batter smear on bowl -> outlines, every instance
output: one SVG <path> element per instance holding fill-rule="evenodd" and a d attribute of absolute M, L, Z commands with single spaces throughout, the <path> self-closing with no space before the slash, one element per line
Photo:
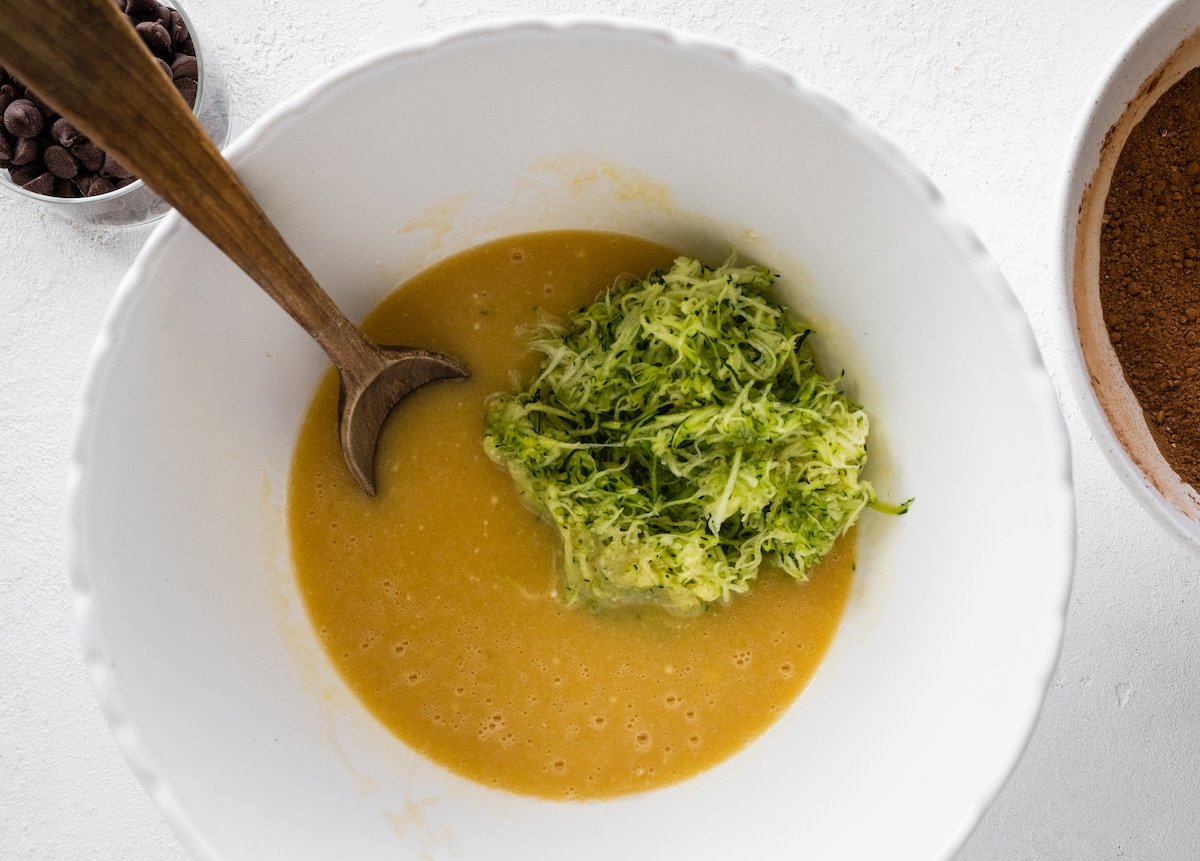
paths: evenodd
<path fill-rule="evenodd" d="M 301 431 L 291 473 L 289 515 L 296 572 L 309 614 L 329 657 L 367 708 L 408 745 L 445 766 L 486 785 L 556 799 L 599 798 L 644 790 L 685 779 L 737 752 L 780 717 L 812 677 L 838 626 L 852 579 L 854 532 L 845 533 L 804 582 L 765 567 L 752 590 L 689 618 L 659 606 L 623 606 L 597 613 L 567 605 L 560 593 L 561 546 L 556 529 L 524 504 L 508 472 L 490 461 L 482 443 L 489 404 L 496 394 L 534 377 L 542 357 L 528 349 L 528 330 L 548 313 L 560 317 L 591 302 L 618 278 L 669 268 L 676 254 L 654 243 L 621 234 L 570 231 L 521 235 L 472 248 L 423 272 L 393 293 L 363 325 L 368 335 L 387 343 L 416 342 L 461 357 L 473 372 L 465 383 L 419 390 L 394 414 L 380 442 L 378 497 L 364 497 L 344 469 L 336 437 L 337 380 L 331 376 L 321 385 Z"/>

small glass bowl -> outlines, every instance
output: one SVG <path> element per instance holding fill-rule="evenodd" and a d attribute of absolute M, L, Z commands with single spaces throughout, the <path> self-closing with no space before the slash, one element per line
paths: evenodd
<path fill-rule="evenodd" d="M 172 208 L 139 179 L 123 187 L 108 193 L 91 197 L 66 198 L 35 193 L 12 182 L 6 170 L 0 170 L 0 186 L 42 204 L 46 209 L 70 221 L 84 224 L 121 227 L 130 227 L 147 224 L 164 216 Z M 204 55 L 201 41 L 186 11 L 175 0 L 159 0 L 162 4 L 176 10 L 182 18 L 192 38 L 198 66 L 197 91 L 193 112 L 219 150 L 229 142 L 231 127 L 228 94 L 220 68 L 211 58 Z"/>

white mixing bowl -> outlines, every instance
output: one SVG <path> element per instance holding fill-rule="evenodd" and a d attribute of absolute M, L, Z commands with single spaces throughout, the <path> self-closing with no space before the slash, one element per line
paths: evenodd
<path fill-rule="evenodd" d="M 102 702 L 129 760 L 189 849 L 201 859 L 676 858 L 926 859 L 947 857 L 964 838 L 1016 762 L 1034 722 L 1060 646 L 1075 532 L 1066 433 L 1027 321 L 985 250 L 902 155 L 837 104 L 776 68 L 727 47 L 623 22 L 506 22 L 365 58 L 273 111 L 230 149 L 231 159 L 304 260 L 352 318 L 360 319 L 402 278 L 456 250 L 506 233 L 568 227 L 627 231 L 720 260 L 731 246 L 784 272 L 783 295 L 816 325 L 828 368 L 847 368 L 849 389 L 873 414 L 873 478 L 883 498 L 917 497 L 908 516 L 863 518 L 856 583 L 840 632 L 813 684 L 772 729 L 736 757 L 680 785 L 608 801 L 558 804 L 477 786 L 416 755 L 374 721 L 331 668 L 309 626 L 292 577 L 284 512 L 288 468 L 301 417 L 326 364 L 322 354 L 277 307 L 176 215 L 158 228 L 121 287 L 94 355 L 78 423 L 71 506 L 72 562 L 87 658 Z"/>

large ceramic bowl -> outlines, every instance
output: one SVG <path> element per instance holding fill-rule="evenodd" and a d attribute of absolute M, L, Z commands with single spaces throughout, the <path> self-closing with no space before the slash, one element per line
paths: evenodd
<path fill-rule="evenodd" d="M 1099 293 L 1100 226 L 1114 168 L 1131 131 L 1158 99 L 1186 73 L 1200 65 L 1200 5 L 1186 0 L 1175 0 L 1162 4 L 1118 52 L 1089 103 L 1073 143 L 1062 200 L 1060 243 L 1061 278 L 1071 323 L 1069 362 L 1076 394 L 1098 444 L 1133 495 L 1165 528 L 1194 552 L 1200 553 L 1200 491 L 1181 480 L 1161 454 L 1109 340 Z"/>
<path fill-rule="evenodd" d="M 120 289 L 92 361 L 77 432 L 72 499 L 73 567 L 87 658 L 104 708 L 131 763 L 190 851 L 203 859 L 674 858 L 932 859 L 946 857 L 963 840 L 1022 752 L 1057 657 L 1071 572 L 1074 529 L 1068 446 L 1057 403 L 1026 319 L 986 251 L 903 156 L 837 104 L 776 68 L 724 46 L 623 22 L 514 22 L 455 34 L 359 61 L 274 111 L 230 150 L 231 159 L 295 248 L 352 318 L 361 318 L 402 278 L 456 250 L 502 234 L 547 228 L 592 227 L 636 233 L 719 259 L 733 246 L 783 272 L 784 297 L 818 325 L 828 367 L 848 369 L 847 386 L 873 412 L 873 479 L 885 498 L 917 497 L 905 518 L 868 517 L 861 526 L 856 584 L 842 626 L 814 682 L 779 722 L 744 751 L 686 783 L 599 803 L 555 803 L 482 788 L 414 754 L 373 720 L 328 664 L 309 626 L 291 574 L 284 510 L 290 458 L 302 414 L 327 363 L 293 323 L 177 216 L 160 225 Z"/>

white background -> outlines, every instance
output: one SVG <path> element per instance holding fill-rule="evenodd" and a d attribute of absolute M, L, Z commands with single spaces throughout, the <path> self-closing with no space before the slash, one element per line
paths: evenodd
<path fill-rule="evenodd" d="M 1191 859 L 1200 854 L 1200 566 L 1136 505 L 1103 460 L 1080 416 L 1063 364 L 1063 298 L 1056 278 L 1055 239 L 1060 190 L 1070 139 L 1109 61 L 1156 4 L 1147 0 L 872 0 L 798 0 L 597 2 L 588 8 L 567 2 L 497 1 L 477 7 L 448 0 L 286 0 L 185 0 L 206 48 L 225 68 L 239 128 L 327 71 L 367 51 L 470 22 L 511 15 L 581 13 L 626 15 L 738 43 L 825 89 L 892 139 L 931 177 L 994 254 L 1033 323 L 1071 432 L 1078 503 L 1078 558 L 1064 648 L 1026 756 L 957 859 Z M 60 222 L 29 201 L 0 195 L 0 859 L 182 861 L 185 855 L 122 759 L 95 702 L 78 646 L 64 552 L 64 498 L 71 421 L 85 364 L 108 301 L 149 231 L 97 231 Z M 960 472 L 969 505 L 970 464 L 947 464 Z M 346 129 L 348 148 L 364 129 Z"/>

